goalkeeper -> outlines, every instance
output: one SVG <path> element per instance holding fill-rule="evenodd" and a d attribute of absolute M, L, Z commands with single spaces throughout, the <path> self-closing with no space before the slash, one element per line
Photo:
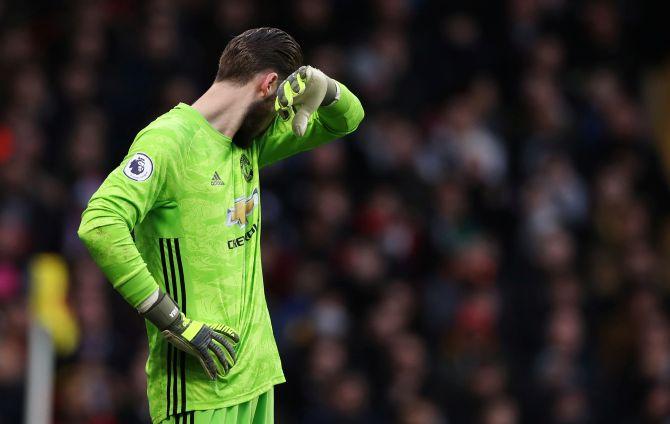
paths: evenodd
<path fill-rule="evenodd" d="M 116 290 L 146 319 L 150 353 L 146 365 L 150 411 L 153 422 L 198 423 L 273 422 L 273 386 L 285 382 L 265 300 L 260 253 L 261 213 L 259 170 L 277 161 L 355 131 L 364 115 L 360 101 L 344 86 L 311 67 L 302 65 L 301 47 L 290 35 L 273 27 L 248 30 L 232 39 L 222 53 L 215 82 L 192 106 L 181 103 L 139 132 L 123 162 L 111 173 L 91 199 L 83 214 L 78 234 Z"/>

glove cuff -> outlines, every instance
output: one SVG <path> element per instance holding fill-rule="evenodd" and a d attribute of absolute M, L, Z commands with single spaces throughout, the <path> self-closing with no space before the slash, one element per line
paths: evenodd
<path fill-rule="evenodd" d="M 339 85 L 336 80 L 331 78 L 327 77 L 327 89 L 324 97 L 320 106 L 329 106 L 333 104 L 339 100 L 340 96 L 340 90 Z"/>
<path fill-rule="evenodd" d="M 160 292 L 158 299 L 149 309 L 139 314 L 156 326 L 160 331 L 173 327 L 177 321 L 181 320 L 182 316 L 176 303 L 167 295 L 163 292 Z"/>

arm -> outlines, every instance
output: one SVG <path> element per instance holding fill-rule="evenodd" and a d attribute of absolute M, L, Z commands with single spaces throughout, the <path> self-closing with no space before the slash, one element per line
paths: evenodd
<path fill-rule="evenodd" d="M 260 167 L 268 165 L 297 153 L 309 150 L 334 139 L 342 137 L 356 130 L 364 116 L 363 108 L 358 98 L 342 84 L 329 78 L 327 79 L 334 84 L 334 89 L 327 89 L 319 100 L 319 104 L 324 103 L 313 113 L 307 117 L 306 129 L 297 132 L 305 132 L 301 136 L 296 134 L 296 124 L 289 119 L 293 116 L 288 112 L 282 119 L 282 113 L 292 106 L 284 106 L 279 108 L 279 115 L 274 121 L 271 126 L 258 141 Z M 307 80 L 307 90 L 309 90 L 309 80 Z M 296 113 L 296 117 L 300 114 L 300 110 Z M 328 98 L 331 94 L 335 99 Z"/>
<path fill-rule="evenodd" d="M 93 258 L 115 288 L 131 306 L 136 308 L 150 295 L 158 289 L 158 285 L 150 273 L 133 240 L 131 232 L 137 223 L 141 222 L 150 210 L 160 203 L 165 195 L 165 180 L 173 159 L 171 151 L 165 147 L 172 144 L 167 135 L 150 131 L 138 136 L 121 165 L 112 171 L 91 199 L 83 214 L 78 234 Z"/>

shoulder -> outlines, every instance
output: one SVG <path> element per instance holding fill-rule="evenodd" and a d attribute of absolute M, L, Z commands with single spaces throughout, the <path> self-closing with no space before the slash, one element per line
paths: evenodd
<path fill-rule="evenodd" d="M 163 156 L 169 156 L 182 155 L 189 149 L 193 136 L 197 129 L 176 107 L 166 113 L 160 116 L 140 131 L 135 138 L 129 152 L 130 153 L 136 152 L 142 150 L 150 150 L 154 155 Z"/>

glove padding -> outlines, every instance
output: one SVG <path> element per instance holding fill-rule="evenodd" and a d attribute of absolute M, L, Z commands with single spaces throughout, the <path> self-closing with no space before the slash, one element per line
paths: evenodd
<path fill-rule="evenodd" d="M 231 328 L 222 324 L 207 324 L 187 318 L 184 314 L 180 312 L 175 302 L 162 291 L 156 302 L 149 308 L 141 314 L 161 331 L 164 337 L 177 348 L 196 357 L 210 379 L 215 380 L 217 375 L 224 376 L 236 362 L 236 353 L 233 347 L 239 340 L 238 334 Z M 213 358 L 217 358 L 223 369 L 222 373 Z"/>
<path fill-rule="evenodd" d="M 323 104 L 330 104 L 335 100 L 337 85 L 335 81 L 328 77 L 321 71 L 310 66 L 302 66 L 290 75 L 278 86 L 275 108 L 281 119 L 286 121 L 293 117 L 292 130 L 296 135 L 301 136 L 305 134 L 310 116 Z"/>
<path fill-rule="evenodd" d="M 210 379 L 215 380 L 217 376 L 224 376 L 236 362 L 236 353 L 233 347 L 239 340 L 237 333 L 227 326 L 222 324 L 210 325 L 188 319 L 180 312 L 180 318 L 169 328 L 161 331 L 165 338 L 179 349 L 196 357 Z M 223 368 L 222 373 L 213 359 L 212 352 Z"/>

